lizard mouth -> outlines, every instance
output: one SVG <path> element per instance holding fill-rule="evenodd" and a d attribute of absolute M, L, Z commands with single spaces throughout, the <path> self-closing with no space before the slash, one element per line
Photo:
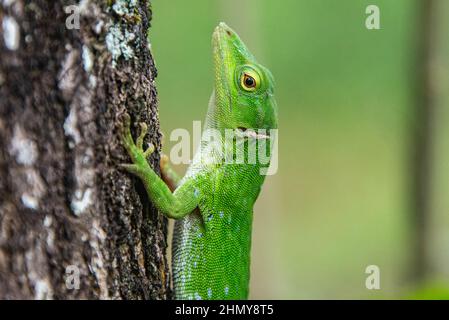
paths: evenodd
<path fill-rule="evenodd" d="M 237 135 L 238 136 L 243 138 L 262 139 L 270 139 L 269 132 L 270 131 L 264 130 L 260 130 L 263 132 L 258 132 L 259 130 L 255 129 L 247 128 L 243 127 L 239 127 L 236 129 Z"/>

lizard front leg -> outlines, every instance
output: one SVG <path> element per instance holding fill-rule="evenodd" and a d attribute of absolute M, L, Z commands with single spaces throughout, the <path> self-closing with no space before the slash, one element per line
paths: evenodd
<path fill-rule="evenodd" d="M 164 182 L 154 171 L 147 162 L 147 157 L 155 150 L 152 144 L 145 150 L 143 150 L 143 141 L 147 131 L 147 127 L 145 123 L 140 124 L 141 131 L 135 144 L 131 134 L 130 127 L 131 120 L 129 115 L 126 112 L 122 117 L 122 123 L 120 126 L 120 133 L 122 142 L 132 160 L 132 164 L 121 164 L 120 166 L 141 179 L 144 185 L 148 195 L 151 200 L 161 213 L 171 218 L 178 219 L 183 217 L 193 211 L 198 206 L 198 192 L 196 188 L 194 179 L 187 179 L 172 193 L 168 186 Z"/>

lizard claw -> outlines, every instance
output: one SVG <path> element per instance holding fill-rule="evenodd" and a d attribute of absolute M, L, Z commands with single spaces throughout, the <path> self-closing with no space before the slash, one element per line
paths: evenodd
<path fill-rule="evenodd" d="M 120 134 L 121 136 L 121 140 L 129 154 L 131 149 L 134 144 L 130 129 L 131 119 L 129 114 L 125 112 L 126 113 L 122 114 L 120 118 L 121 122 L 119 125 Z"/>
<path fill-rule="evenodd" d="M 140 125 L 140 134 L 136 141 L 136 147 L 137 147 L 139 151 L 143 152 L 143 155 L 145 159 L 154 152 L 155 148 L 155 146 L 151 143 L 150 142 L 146 150 L 143 150 L 143 141 L 147 133 L 148 129 L 146 123 L 141 122 Z"/>
<path fill-rule="evenodd" d="M 121 121 L 118 126 L 122 134 L 130 133 L 131 116 L 126 112 L 119 116 L 120 121 Z"/>
<path fill-rule="evenodd" d="M 145 159 L 154 152 L 155 148 L 155 146 L 151 143 L 149 143 L 149 145 L 147 149 L 143 152 L 143 154 L 145 158 Z"/>
<path fill-rule="evenodd" d="M 143 150 L 143 141 L 147 133 L 148 128 L 146 124 L 146 123 L 141 122 L 140 125 L 140 134 L 137 139 L 136 141 L 136 145 L 139 150 Z"/>
<path fill-rule="evenodd" d="M 134 164 L 133 164 L 118 164 L 119 167 L 129 172 L 134 173 L 136 170 L 137 172 L 138 166 Z"/>
<path fill-rule="evenodd" d="M 130 127 L 131 125 L 131 118 L 129 114 L 125 112 L 121 117 L 121 123 L 119 126 L 121 137 L 122 144 L 123 144 L 134 163 L 139 162 L 139 158 L 143 157 L 145 159 L 154 152 L 155 148 L 153 144 L 149 143 L 148 149 L 143 150 L 143 145 L 144 139 L 147 133 L 148 129 L 147 125 L 144 122 L 140 123 L 140 133 L 135 143 L 132 136 Z M 135 165 L 120 165 L 129 171 L 133 171 Z"/>

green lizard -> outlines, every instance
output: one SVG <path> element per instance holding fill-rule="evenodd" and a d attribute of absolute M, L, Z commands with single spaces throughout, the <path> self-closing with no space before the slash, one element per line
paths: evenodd
<path fill-rule="evenodd" d="M 146 160 L 155 148 L 151 145 L 144 151 L 142 147 L 147 128 L 145 124 L 141 123 L 141 132 L 135 144 L 131 135 L 129 115 L 124 114 L 122 129 L 122 141 L 134 163 L 122 165 L 125 169 L 139 177 L 143 182 L 149 197 L 161 213 L 176 220 L 173 243 L 173 276 L 175 299 L 248 299 L 251 235 L 253 212 L 253 206 L 259 194 L 265 177 L 261 172 L 261 168 L 269 165 L 258 160 L 254 163 L 235 163 L 225 160 L 224 153 L 232 155 L 233 160 L 236 155 L 237 145 L 244 146 L 245 153 L 251 150 L 249 146 L 256 143 L 258 150 L 264 146 L 261 142 L 273 140 L 273 135 L 260 133 L 261 129 L 277 129 L 277 111 L 273 93 L 273 78 L 269 70 L 259 64 L 248 50 L 237 34 L 224 23 L 220 23 L 213 32 L 212 41 L 215 76 L 215 83 L 206 118 L 204 132 L 211 129 L 219 133 L 221 141 L 228 130 L 236 130 L 235 138 L 221 150 L 210 140 L 204 138 L 204 133 L 197 152 L 185 175 L 181 180 L 165 165 L 161 166 L 163 175 L 171 177 L 177 186 L 173 193 L 169 187 L 150 167 Z"/>

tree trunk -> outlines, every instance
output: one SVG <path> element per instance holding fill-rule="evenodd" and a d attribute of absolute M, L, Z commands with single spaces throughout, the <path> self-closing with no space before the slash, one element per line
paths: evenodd
<path fill-rule="evenodd" d="M 411 278 L 419 284 L 423 284 L 429 274 L 429 224 L 431 219 L 432 151 L 434 136 L 433 128 L 434 124 L 435 92 L 435 82 L 432 65 L 434 63 L 435 53 L 436 18 L 435 11 L 437 2 L 433 0 L 417 1 L 417 8 L 418 20 L 416 36 L 416 61 L 414 65 L 416 72 L 414 91 L 415 95 L 414 120 L 411 125 L 411 136 L 413 140 L 411 147 L 411 170 L 412 174 L 411 195 L 411 216 L 413 236 L 411 271 Z"/>
<path fill-rule="evenodd" d="M 111 1 L 90 0 L 74 1 L 20 0 L 7 0 L 0 5 L 0 286 L 0 299 L 116 299 L 165 299 L 169 294 L 168 268 L 165 256 L 166 244 L 166 221 L 149 203 L 143 187 L 137 179 L 118 169 L 117 164 L 130 161 L 118 137 L 119 114 L 127 110 L 134 122 L 145 121 L 149 128 L 148 139 L 160 150 L 160 135 L 155 84 L 156 71 L 149 47 L 147 32 L 151 18 L 151 7 L 147 0 Z M 159 151 L 150 156 L 151 167 L 159 168 Z"/>

